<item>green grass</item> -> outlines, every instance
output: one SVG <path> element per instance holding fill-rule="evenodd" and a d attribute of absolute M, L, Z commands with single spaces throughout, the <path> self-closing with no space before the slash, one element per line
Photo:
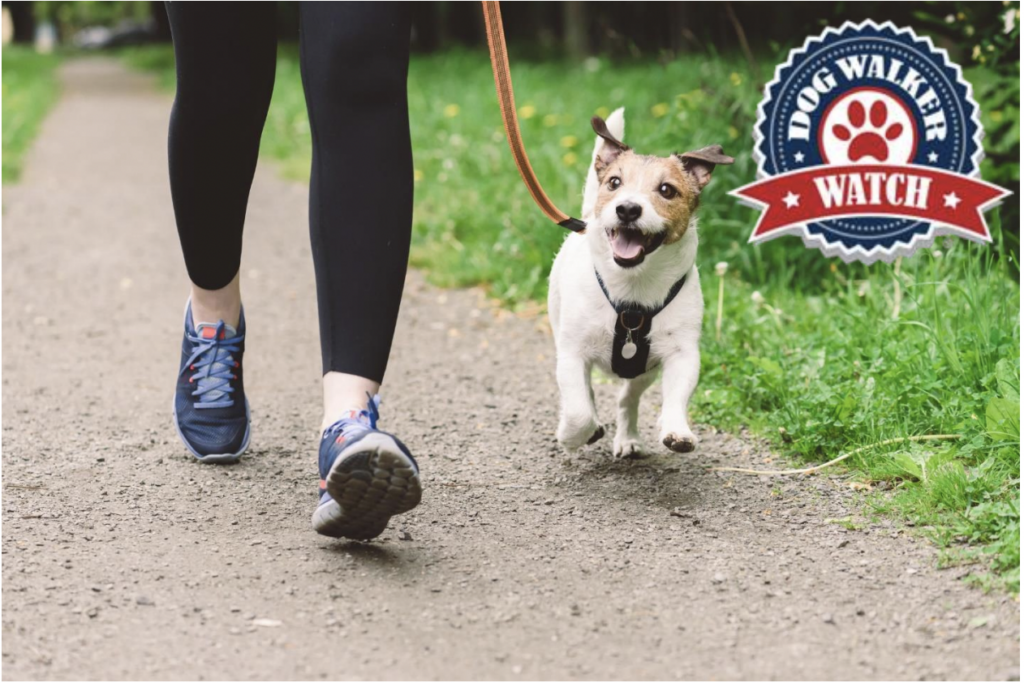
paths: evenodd
<path fill-rule="evenodd" d="M 744 280 L 742 272 L 726 275 L 721 341 L 714 338 L 715 278 L 706 278 L 709 310 L 703 347 L 703 371 L 694 410 L 696 420 L 724 426 L 746 424 L 770 438 L 779 450 L 808 462 L 821 462 L 863 446 L 912 435 L 960 434 L 960 440 L 895 444 L 867 450 L 846 461 L 855 481 L 892 491 L 870 497 L 872 505 L 915 521 L 944 549 L 946 562 L 978 561 L 993 568 L 1000 581 L 1019 591 L 1019 342 L 1019 289 L 992 260 L 994 251 L 950 239 L 934 249 L 903 260 L 899 268 L 880 264 L 867 268 L 837 267 L 817 283 L 771 278 L 761 287 Z"/>
<path fill-rule="evenodd" d="M 702 200 L 701 253 L 707 303 L 702 377 L 693 406 L 694 419 L 732 430 L 744 425 L 769 438 L 777 451 L 799 461 L 818 462 L 889 439 L 916 435 L 959 434 L 956 441 L 904 443 L 868 449 L 845 462 L 851 482 L 871 487 L 868 506 L 914 523 L 944 549 L 944 562 L 974 562 L 976 581 L 1019 591 L 1019 287 L 1009 275 L 1001 243 L 989 248 L 949 239 L 896 265 L 847 265 L 806 249 L 793 237 L 754 247 L 746 244 L 756 214 L 725 195 L 728 190 L 754 179 L 750 136 L 760 90 L 738 57 L 696 55 L 661 63 L 614 65 L 600 59 L 577 65 L 512 58 L 521 123 L 533 165 L 551 198 L 568 212 L 576 213 L 592 140 L 588 118 L 619 106 L 627 106 L 627 142 L 643 152 L 666 154 L 720 142 L 738 163 L 718 169 Z M 412 60 L 409 87 L 416 176 L 413 261 L 441 286 L 486 284 L 494 296 L 512 307 L 544 298 L 550 261 L 565 235 L 542 217 L 519 180 L 505 141 L 485 53 L 455 51 Z M 263 154 L 280 161 L 284 174 L 300 180 L 308 176 L 310 138 L 295 53 L 282 49 L 275 94 L 263 140 Z M 726 262 L 721 339 L 714 334 L 719 282 L 713 271 L 717 262 Z M 167 52 L 146 58 L 148 67 L 169 71 Z"/>
<path fill-rule="evenodd" d="M 29 48 L 8 45 L 3 47 L 2 58 L 2 180 L 4 184 L 17 181 L 22 169 L 23 158 L 38 130 L 43 118 L 56 99 L 59 90 L 55 72 L 60 57 L 53 55 L 42 55 Z"/>

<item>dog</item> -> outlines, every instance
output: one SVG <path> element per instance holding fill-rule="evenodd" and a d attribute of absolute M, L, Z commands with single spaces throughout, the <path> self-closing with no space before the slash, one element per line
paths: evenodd
<path fill-rule="evenodd" d="M 585 186 L 581 216 L 586 224 L 586 232 L 568 235 L 555 259 L 550 276 L 548 310 L 556 347 L 558 383 L 561 401 L 557 440 L 570 453 L 605 436 L 598 418 L 590 379 L 593 366 L 625 378 L 619 392 L 613 455 L 632 459 L 646 455 L 637 425 L 640 397 L 663 369 L 663 403 L 659 421 L 661 442 L 672 451 L 683 453 L 694 451 L 698 441 L 688 422 L 688 404 L 699 377 L 703 299 L 695 260 L 698 246 L 697 211 L 701 193 L 717 165 L 733 163 L 718 144 L 666 157 L 639 155 L 621 141 L 624 133 L 624 112 L 620 107 L 605 122 L 596 116 L 591 122 L 597 136 Z"/>

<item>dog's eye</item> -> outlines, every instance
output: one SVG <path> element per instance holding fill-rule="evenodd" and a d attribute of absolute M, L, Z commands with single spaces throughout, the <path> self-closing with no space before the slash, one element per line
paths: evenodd
<path fill-rule="evenodd" d="M 659 193 L 666 199 L 673 199 L 678 193 L 676 189 L 672 186 L 664 182 L 659 188 Z"/>
<path fill-rule="evenodd" d="M 613 177 L 608 181 L 608 185 L 610 189 L 614 190 L 621 186 L 622 182 L 619 177 Z"/>

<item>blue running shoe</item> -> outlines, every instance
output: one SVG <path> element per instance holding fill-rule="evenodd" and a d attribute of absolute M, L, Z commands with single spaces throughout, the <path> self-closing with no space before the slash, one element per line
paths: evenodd
<path fill-rule="evenodd" d="M 323 434 L 319 450 L 319 503 L 312 517 L 313 529 L 322 535 L 360 540 L 372 539 L 383 532 L 392 516 L 412 510 L 420 501 L 422 492 L 418 465 L 404 444 L 393 435 L 377 430 L 380 396 L 373 396 L 364 411 L 357 411 L 331 425 Z"/>
<path fill-rule="evenodd" d="M 215 323 L 201 323 L 193 327 L 190 301 L 185 312 L 185 328 L 182 346 L 181 368 L 178 376 L 174 404 L 174 419 L 178 434 L 191 453 L 201 461 L 211 463 L 236 462 L 247 447 L 250 436 L 250 411 L 244 392 L 242 365 L 245 325 L 243 311 L 237 330 L 222 321 Z"/>

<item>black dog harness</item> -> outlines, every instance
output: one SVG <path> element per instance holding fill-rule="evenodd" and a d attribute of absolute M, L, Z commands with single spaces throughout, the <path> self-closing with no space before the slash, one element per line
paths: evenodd
<path fill-rule="evenodd" d="M 617 303 L 613 301 L 599 273 L 595 270 L 597 280 L 604 295 L 617 314 L 614 335 L 611 365 L 616 375 L 624 379 L 632 379 L 646 372 L 650 351 L 650 342 L 648 338 L 652 328 L 653 317 L 662 311 L 672 302 L 686 282 L 686 273 L 673 285 L 665 299 L 659 306 L 651 308 L 630 302 Z"/>

